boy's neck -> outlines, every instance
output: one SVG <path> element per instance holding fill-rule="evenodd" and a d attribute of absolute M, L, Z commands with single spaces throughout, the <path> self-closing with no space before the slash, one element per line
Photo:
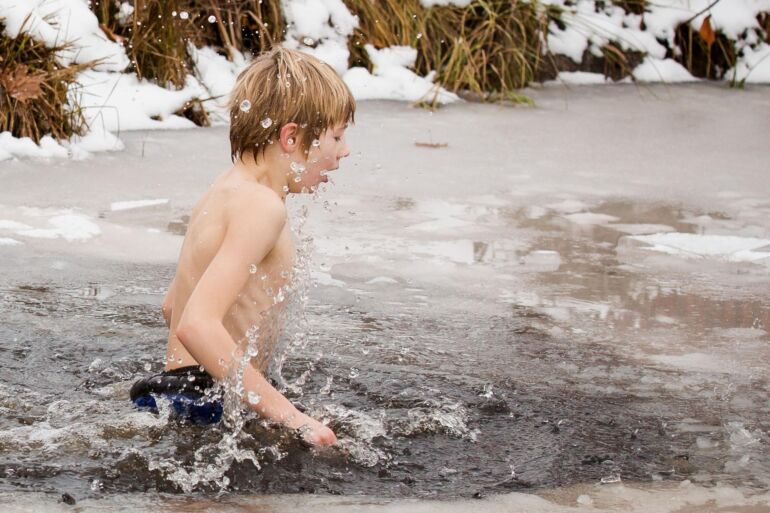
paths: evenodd
<path fill-rule="evenodd" d="M 288 178 L 289 160 L 281 157 L 279 153 L 272 147 L 262 153 L 256 161 L 253 152 L 245 152 L 241 158 L 235 162 L 233 169 L 245 177 L 255 181 L 273 190 L 284 202 L 287 195 L 288 185 Z"/>

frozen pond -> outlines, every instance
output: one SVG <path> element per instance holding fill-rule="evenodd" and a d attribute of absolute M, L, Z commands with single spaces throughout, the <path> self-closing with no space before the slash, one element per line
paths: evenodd
<path fill-rule="evenodd" d="M 335 185 L 317 196 L 288 202 L 296 218 L 308 211 L 302 234 L 313 236 L 312 291 L 307 310 L 307 345 L 290 353 L 284 372 L 296 399 L 314 414 L 328 418 L 341 440 L 339 448 L 315 454 L 253 420 L 245 447 L 259 455 L 260 470 L 249 461 L 232 463 L 226 473 L 229 495 L 215 500 L 218 486 L 200 484 L 192 496 L 179 494 L 182 476 L 172 470 L 196 466 L 195 450 L 221 440 L 221 431 L 188 427 L 131 408 L 127 390 L 136 377 L 161 368 L 166 332 L 158 305 L 172 276 L 188 210 L 214 175 L 228 166 L 227 130 L 223 128 L 122 134 L 128 150 L 80 162 L 32 161 L 0 163 L 0 247 L 4 271 L 0 277 L 0 363 L 0 497 L 24 510 L 54 506 L 64 491 L 97 510 L 185 511 L 193 500 L 214 511 L 285 511 L 312 506 L 318 511 L 440 508 L 429 502 L 387 503 L 396 499 L 451 499 L 459 512 L 480 498 L 502 508 L 560 511 L 590 505 L 610 510 L 622 503 L 666 512 L 689 502 L 743 505 L 746 511 L 766 511 L 770 484 L 770 336 L 770 182 L 767 178 L 770 88 L 737 91 L 711 86 L 549 88 L 533 91 L 537 108 L 464 104 L 429 112 L 390 102 L 363 102 L 349 136 L 353 153 L 334 175 Z"/>

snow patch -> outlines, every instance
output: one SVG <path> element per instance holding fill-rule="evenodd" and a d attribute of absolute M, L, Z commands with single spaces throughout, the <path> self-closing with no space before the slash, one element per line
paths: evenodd
<path fill-rule="evenodd" d="M 643 82 L 666 82 L 671 83 L 692 82 L 700 80 L 690 74 L 686 68 L 672 59 L 659 59 L 647 56 L 642 63 L 634 69 L 632 74 L 636 80 Z"/>
<path fill-rule="evenodd" d="M 370 44 L 366 44 L 365 49 L 373 65 L 373 74 L 365 68 L 357 67 L 352 68 L 345 73 L 343 78 L 353 94 L 358 99 L 388 99 L 410 101 L 430 101 L 435 100 L 441 103 L 451 103 L 460 99 L 454 94 L 433 83 L 434 73 L 429 73 L 426 77 L 421 77 L 408 68 L 413 67 L 417 57 L 417 49 L 405 46 L 395 46 L 379 50 Z"/>
<path fill-rule="evenodd" d="M 0 5 L 0 17 L 5 27 L 4 34 L 13 39 L 23 32 L 50 48 L 66 46 L 57 52 L 56 57 L 61 66 L 68 66 L 74 63 L 87 63 L 96 60 L 95 70 L 122 72 L 130 63 L 122 45 L 110 41 L 102 31 L 96 17 L 89 8 L 88 3 L 82 0 L 1 0 Z"/>
<path fill-rule="evenodd" d="M 195 126 L 193 122 L 174 113 L 185 106 L 187 102 L 195 98 L 204 96 L 204 91 L 199 82 L 192 77 L 188 77 L 185 87 L 179 91 L 168 90 L 130 74 L 95 71 L 83 71 L 76 76 L 80 85 L 73 85 L 69 92 L 84 111 L 90 130 L 115 131 L 123 130 L 191 128 Z"/>

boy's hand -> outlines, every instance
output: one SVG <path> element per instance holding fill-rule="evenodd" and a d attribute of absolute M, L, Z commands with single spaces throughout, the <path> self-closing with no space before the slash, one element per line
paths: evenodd
<path fill-rule="evenodd" d="M 302 413 L 298 421 L 300 425 L 294 428 L 302 440 L 314 446 L 327 446 L 334 445 L 337 441 L 336 435 L 331 429 L 314 419 Z"/>

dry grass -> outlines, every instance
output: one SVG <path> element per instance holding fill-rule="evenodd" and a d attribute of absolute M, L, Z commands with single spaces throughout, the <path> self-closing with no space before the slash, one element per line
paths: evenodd
<path fill-rule="evenodd" d="M 345 0 L 351 11 L 359 16 L 360 25 L 350 42 L 352 64 L 371 66 L 363 49 L 364 44 L 370 43 L 379 48 L 395 45 L 407 45 L 418 49 L 416 72 L 423 74 L 435 69 L 437 83 L 452 91 L 468 91 L 478 96 L 489 98 L 491 94 L 497 98 L 511 96 L 516 90 L 525 86 L 535 77 L 543 62 L 542 34 L 547 28 L 549 11 L 540 8 L 536 2 L 513 0 L 477 0 L 466 7 L 448 6 L 426 9 L 421 6 L 418 0 Z"/>
<path fill-rule="evenodd" d="M 118 6 L 111 0 L 96 0 L 90 5 L 107 35 L 124 44 L 133 67 L 139 77 L 149 79 L 163 86 L 183 87 L 187 75 L 191 73 L 192 64 L 186 48 L 188 42 L 198 46 L 209 45 L 220 49 L 232 58 L 234 52 L 243 50 L 257 53 L 282 40 L 284 27 L 278 0 L 266 1 L 253 0 L 236 2 L 225 0 L 133 0 L 134 10 L 126 24 L 119 24 L 117 18 Z"/>
<path fill-rule="evenodd" d="M 66 139 L 75 134 L 82 134 L 86 124 L 79 110 L 69 108 L 67 101 L 68 89 L 75 80 L 76 73 L 92 66 L 93 63 L 63 67 L 55 62 L 54 53 L 62 48 L 49 48 L 23 34 L 16 38 L 12 39 L 2 35 L 2 25 L 0 25 L 0 132 L 9 131 L 14 137 L 29 137 L 38 143 L 44 135 L 50 135 L 57 139 Z"/>

